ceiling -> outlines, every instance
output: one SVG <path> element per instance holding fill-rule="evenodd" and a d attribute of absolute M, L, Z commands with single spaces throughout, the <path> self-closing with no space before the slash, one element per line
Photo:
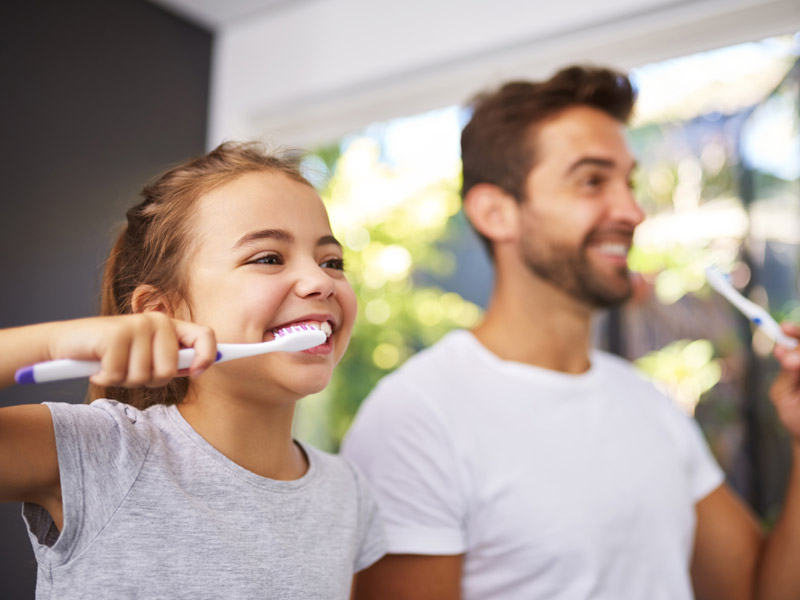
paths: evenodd
<path fill-rule="evenodd" d="M 250 18 L 259 18 L 273 11 L 296 4 L 305 0 L 150 0 L 154 3 L 194 23 L 214 31 Z"/>
<path fill-rule="evenodd" d="M 279 145 L 308 147 L 334 140 L 374 122 L 463 102 L 479 91 L 509 78 L 539 78 L 568 63 L 591 62 L 626 69 L 695 52 L 800 30 L 800 3 L 796 0 L 603 0 L 445 0 L 408 0 L 394 4 L 364 0 L 150 0 L 164 8 L 212 30 L 215 34 L 207 144 L 212 147 L 222 140 L 262 138 Z"/>

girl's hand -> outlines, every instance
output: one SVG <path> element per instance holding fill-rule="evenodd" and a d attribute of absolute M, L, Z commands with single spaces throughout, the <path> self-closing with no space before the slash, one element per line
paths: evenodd
<path fill-rule="evenodd" d="M 775 346 L 774 355 L 781 365 L 781 371 L 776 378 L 770 389 L 770 397 L 778 412 L 780 418 L 786 428 L 792 435 L 796 443 L 800 443 L 800 346 L 790 350 L 780 346 Z M 781 327 L 785 333 L 800 340 L 800 324 L 782 323 Z"/>
<path fill-rule="evenodd" d="M 190 375 L 199 374 L 214 362 L 216 355 L 216 341 L 213 331 L 207 327 L 184 321 L 173 319 L 160 312 L 144 312 L 130 315 L 88 318 L 54 323 L 49 336 L 49 354 L 52 359 L 63 358 L 101 361 L 102 370 L 89 378 L 97 386 L 156 387 L 164 385 L 179 374 L 177 367 L 179 347 L 193 347 L 197 355 L 188 371 Z"/>

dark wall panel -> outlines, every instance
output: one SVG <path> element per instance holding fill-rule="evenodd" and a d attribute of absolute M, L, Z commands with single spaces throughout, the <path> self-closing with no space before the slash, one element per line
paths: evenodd
<path fill-rule="evenodd" d="M 0 7 L 0 259 L 0 327 L 90 315 L 96 313 L 101 267 L 115 229 L 143 183 L 164 168 L 204 150 L 212 35 L 142 0 L 82 0 L 78 3 L 55 0 L 3 0 Z M 16 505 L 3 505 L 0 514 L 0 598 L 33 598 L 36 564 Z M 46 400 L 82 401 L 85 382 L 0 390 L 0 406 Z"/>

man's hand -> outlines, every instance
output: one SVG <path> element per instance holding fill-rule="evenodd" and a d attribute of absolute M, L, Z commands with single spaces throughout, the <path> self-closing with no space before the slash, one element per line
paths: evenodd
<path fill-rule="evenodd" d="M 774 354 L 781 366 L 781 371 L 770 388 L 770 397 L 784 426 L 791 434 L 795 443 L 800 443 L 800 346 L 790 350 L 781 346 L 776 346 Z M 800 339 L 800 325 L 795 324 L 783 323 L 782 328 L 784 332 L 796 339 Z"/>

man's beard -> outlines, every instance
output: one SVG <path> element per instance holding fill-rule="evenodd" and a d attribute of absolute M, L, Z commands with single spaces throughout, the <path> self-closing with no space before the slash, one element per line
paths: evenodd
<path fill-rule="evenodd" d="M 524 263 L 535 275 L 579 301 L 591 307 L 599 309 L 608 308 L 622 304 L 631 297 L 633 290 L 627 265 L 620 265 L 616 270 L 616 276 L 610 277 L 598 273 L 593 267 L 587 255 L 587 241 L 592 236 L 588 236 L 577 250 L 552 245 L 547 252 L 532 243 L 533 237 L 526 235 L 523 239 L 521 251 Z"/>

